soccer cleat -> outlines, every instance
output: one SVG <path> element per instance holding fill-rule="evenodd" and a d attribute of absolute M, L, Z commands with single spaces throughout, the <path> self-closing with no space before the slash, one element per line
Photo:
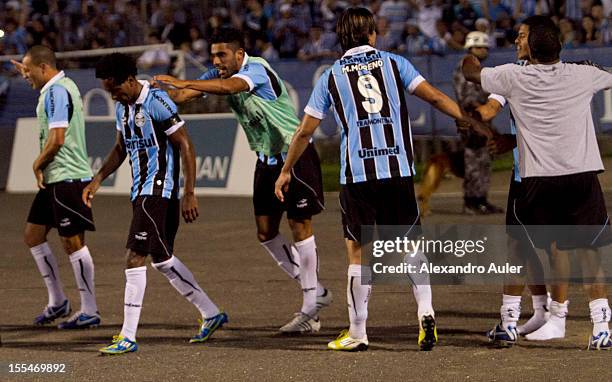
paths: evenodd
<path fill-rule="evenodd" d="M 330 305 L 333 301 L 333 295 L 331 291 L 326 288 L 325 287 L 323 295 L 319 296 L 316 297 L 316 305 L 317 313 L 323 308 L 324 308 Z"/>
<path fill-rule="evenodd" d="M 52 322 L 56 319 L 62 317 L 67 317 L 71 313 L 71 309 L 69 301 L 65 300 L 61 305 L 54 307 L 46 306 L 41 315 L 37 316 L 34 320 L 34 325 L 44 325 Z"/>
<path fill-rule="evenodd" d="M 279 331 L 283 333 L 315 333 L 319 331 L 321 326 L 320 322 L 319 317 L 313 318 L 306 314 L 301 312 L 295 313 L 294 318 L 288 323 L 280 328 Z"/>
<path fill-rule="evenodd" d="M 227 313 L 221 312 L 215 316 L 204 320 L 199 320 L 200 326 L 200 332 L 190 339 L 190 343 L 198 343 L 207 341 L 216 330 L 220 328 L 229 321 Z"/>
<path fill-rule="evenodd" d="M 362 339 L 355 339 L 349 336 L 349 332 L 348 329 L 344 329 L 339 335 L 336 339 L 328 343 L 328 349 L 339 351 L 355 352 L 367 350 L 369 345 L 368 341 L 367 336 Z"/>
<path fill-rule="evenodd" d="M 94 315 L 89 315 L 81 312 L 77 312 L 70 318 L 66 321 L 59 324 L 58 327 L 60 329 L 78 329 L 93 328 L 98 327 L 101 321 L 101 318 L 98 311 Z"/>
<path fill-rule="evenodd" d="M 434 347 L 438 340 L 437 330 L 434 317 L 430 315 L 426 315 L 421 318 L 419 325 L 419 333 L 418 344 L 421 351 L 430 351 Z"/>
<path fill-rule="evenodd" d="M 612 349 L 612 338 L 609 331 L 600 332 L 597 336 L 591 336 L 589 340 L 589 344 L 588 345 L 587 350 L 608 350 Z"/>
<path fill-rule="evenodd" d="M 515 326 L 510 326 L 505 330 L 500 323 L 495 326 L 495 328 L 487 332 L 487 336 L 489 341 L 500 347 L 509 347 L 517 343 L 519 337 L 518 332 Z"/>
<path fill-rule="evenodd" d="M 131 341 L 128 339 L 120 335 L 114 335 L 113 338 L 112 344 L 103 348 L 99 349 L 100 352 L 104 354 L 113 355 L 123 354 L 131 352 L 135 352 L 138 350 L 138 346 L 135 341 Z"/>

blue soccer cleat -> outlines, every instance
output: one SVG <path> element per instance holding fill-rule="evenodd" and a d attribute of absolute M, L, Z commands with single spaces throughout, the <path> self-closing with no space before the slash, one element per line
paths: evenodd
<path fill-rule="evenodd" d="M 135 352 L 138 350 L 138 346 L 135 341 L 132 341 L 120 335 L 113 336 L 113 340 L 112 344 L 103 348 L 99 349 L 100 352 L 104 354 L 111 355 L 126 354 L 125 353 Z"/>
<path fill-rule="evenodd" d="M 220 328 L 229 321 L 227 313 L 221 312 L 215 316 L 204 320 L 199 320 L 200 324 L 200 332 L 190 339 L 190 343 L 198 343 L 207 341 L 216 330 Z"/>
<path fill-rule="evenodd" d="M 80 312 L 78 312 L 66 321 L 59 324 L 58 327 L 60 329 L 78 329 L 93 328 L 99 326 L 101 319 L 98 311 L 95 315 L 90 315 Z"/>
<path fill-rule="evenodd" d="M 34 325 L 43 325 L 48 324 L 52 322 L 58 318 L 67 316 L 71 313 L 71 309 L 69 301 L 65 300 L 61 305 L 53 307 L 51 306 L 46 306 L 41 315 L 37 316 L 34 320 Z"/>
<path fill-rule="evenodd" d="M 597 336 L 591 336 L 589 340 L 589 344 L 586 350 L 608 350 L 612 349 L 612 338 L 609 331 L 600 332 Z"/>
<path fill-rule="evenodd" d="M 518 332 L 515 326 L 510 326 L 505 330 L 500 323 L 495 326 L 495 328 L 487 332 L 487 336 L 489 341 L 500 347 L 509 347 L 517 343 L 519 337 Z"/>

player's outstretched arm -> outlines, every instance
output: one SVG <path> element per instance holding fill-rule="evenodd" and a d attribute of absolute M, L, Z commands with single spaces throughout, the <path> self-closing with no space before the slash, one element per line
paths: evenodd
<path fill-rule="evenodd" d="M 150 80 L 150 85 L 156 88 L 159 88 L 163 90 L 168 94 L 172 101 L 178 104 L 184 103 L 203 96 L 205 94 L 199 91 L 187 89 L 178 89 L 172 88 L 168 86 L 164 83 L 159 81 Z"/>
<path fill-rule="evenodd" d="M 91 201 L 104 180 L 118 169 L 125 159 L 127 152 L 123 140 L 122 134 L 118 131 L 116 135 L 116 142 L 113 148 L 107 156 L 102 166 L 91 182 L 83 189 L 82 198 L 83 202 L 89 207 L 91 208 Z"/>
<path fill-rule="evenodd" d="M 181 80 L 171 76 L 165 75 L 159 75 L 154 77 L 154 81 L 159 81 L 163 83 L 174 87 L 178 89 L 185 89 L 212 94 L 225 95 L 235 94 L 249 90 L 249 84 L 243 79 L 236 77 L 231 77 L 226 79 L 194 80 Z"/>
<path fill-rule="evenodd" d="M 480 115 L 481 120 L 484 122 L 488 122 L 494 119 L 497 114 L 501 111 L 503 106 L 498 101 L 493 98 L 489 98 L 485 104 L 481 105 L 476 108 L 476 112 Z"/>
<path fill-rule="evenodd" d="M 195 174 L 196 170 L 195 153 L 192 142 L 185 128 L 181 127 L 172 134 L 168 136 L 173 146 L 180 148 L 180 152 L 183 171 L 184 183 L 184 193 L 181 203 L 182 216 L 187 224 L 195 221 L 199 215 L 198 208 L 198 203 L 195 194 Z"/>
<path fill-rule="evenodd" d="M 313 134 L 322 121 L 305 113 L 305 115 L 300 125 L 293 136 L 286 159 L 280 174 L 275 184 L 275 195 L 282 203 L 284 200 L 284 192 L 287 192 L 291 178 L 291 170 L 303 153 L 307 147 Z"/>
<path fill-rule="evenodd" d="M 462 63 L 462 71 L 465 77 L 468 81 L 473 82 L 479 84 L 481 83 L 481 67 L 480 62 L 474 55 L 468 54 L 463 58 Z"/>
<path fill-rule="evenodd" d="M 427 102 L 440 111 L 462 123 L 469 124 L 470 127 L 483 136 L 490 138 L 494 135 L 493 131 L 482 123 L 463 113 L 459 105 L 444 93 L 430 84 L 426 81 L 422 81 L 415 89 L 414 94 L 418 97 Z"/>
<path fill-rule="evenodd" d="M 34 162 L 33 165 L 33 169 L 36 179 L 38 187 L 44 190 L 43 177 L 43 171 L 53 160 L 55 156 L 64 143 L 66 128 L 53 128 L 49 130 L 49 136 L 45 145 L 42 151 Z"/>

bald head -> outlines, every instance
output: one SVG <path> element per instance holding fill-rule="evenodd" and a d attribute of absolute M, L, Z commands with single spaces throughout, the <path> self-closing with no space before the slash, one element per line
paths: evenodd
<path fill-rule="evenodd" d="M 22 74 L 27 81 L 36 89 L 40 89 L 58 73 L 55 56 L 54 52 L 47 47 L 39 45 L 30 48 L 22 60 L 22 65 L 23 69 Z"/>
<path fill-rule="evenodd" d="M 42 64 L 45 64 L 55 69 L 56 67 L 56 60 L 55 53 L 49 48 L 45 46 L 41 45 L 36 45 L 28 50 L 25 56 L 29 56 L 31 60 L 32 64 L 38 66 Z"/>

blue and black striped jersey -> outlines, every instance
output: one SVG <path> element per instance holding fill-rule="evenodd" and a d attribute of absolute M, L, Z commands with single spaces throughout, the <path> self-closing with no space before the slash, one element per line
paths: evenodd
<path fill-rule="evenodd" d="M 347 51 L 343 57 L 335 62 L 332 67 L 326 70 L 318 81 L 304 113 L 323 120 L 329 108 L 333 106 L 337 123 L 341 129 L 341 166 L 340 183 L 344 184 L 396 177 L 407 177 L 415 174 L 411 130 L 405 92 L 405 88 L 412 92 L 425 80 L 406 58 L 367 46 L 360 46 Z"/>
<path fill-rule="evenodd" d="M 121 132 L 129 158 L 132 170 L 133 185 L 131 191 L 131 199 L 144 195 L 160 196 L 168 199 L 179 198 L 180 152 L 178 147 L 174 147 L 168 137 L 185 124 L 178 115 L 176 106 L 165 91 L 158 89 L 152 89 L 146 81 L 140 81 L 143 86 L 141 93 L 135 104 L 126 107 L 120 103 L 116 103 L 116 129 Z"/>

